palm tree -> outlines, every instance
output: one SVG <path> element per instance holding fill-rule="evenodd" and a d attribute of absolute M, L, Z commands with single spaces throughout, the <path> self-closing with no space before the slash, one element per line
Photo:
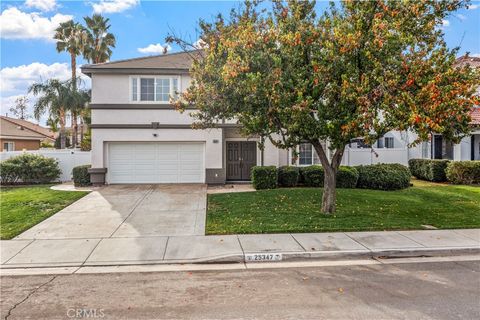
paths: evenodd
<path fill-rule="evenodd" d="M 90 101 L 90 90 L 79 90 L 72 92 L 72 102 L 70 105 L 69 109 L 71 113 L 72 114 L 76 114 L 80 120 L 81 125 L 82 123 L 81 129 L 80 140 L 78 141 L 75 136 L 75 141 L 76 141 L 80 143 L 82 143 L 81 142 L 83 138 L 83 121 L 86 109 L 87 111 L 88 109 L 88 104 Z M 76 131 L 75 134 L 79 134 Z"/>
<path fill-rule="evenodd" d="M 48 113 L 50 121 L 54 123 L 58 121 L 60 128 L 60 148 L 63 149 L 66 147 L 66 136 L 65 132 L 66 114 L 66 106 L 70 105 L 73 101 L 71 84 L 67 82 L 62 82 L 57 79 L 51 79 L 43 83 L 35 83 L 29 87 L 29 92 L 36 96 L 41 95 L 34 105 L 34 116 L 38 121 L 43 114 Z"/>
<path fill-rule="evenodd" d="M 84 51 L 84 57 L 92 63 L 102 63 L 107 61 L 110 59 L 112 52 L 111 48 L 115 47 L 116 40 L 114 35 L 108 32 L 109 28 L 110 28 L 109 19 L 95 13 L 92 17 L 84 17 L 85 22 L 87 27 L 88 43 Z"/>
<path fill-rule="evenodd" d="M 76 57 L 84 52 L 87 42 L 88 35 L 85 29 L 82 25 L 71 20 L 70 20 L 60 24 L 60 25 L 56 30 L 54 37 L 57 41 L 56 46 L 57 51 L 60 52 L 65 51 L 69 53 L 71 58 L 71 83 L 73 91 L 76 91 L 77 86 L 76 65 Z M 77 117 L 78 115 L 72 107 L 71 114 L 72 138 L 72 143 L 74 147 L 77 145 L 76 136 L 77 138 Z"/>
<path fill-rule="evenodd" d="M 55 32 L 54 39 L 57 40 L 56 47 L 57 51 L 60 52 L 65 51 L 69 53 L 71 58 L 72 85 L 76 86 L 76 57 L 84 52 L 87 41 L 88 36 L 86 31 L 84 27 L 80 24 L 76 23 L 72 20 L 61 23 L 60 22 L 60 26 L 56 28 Z"/>

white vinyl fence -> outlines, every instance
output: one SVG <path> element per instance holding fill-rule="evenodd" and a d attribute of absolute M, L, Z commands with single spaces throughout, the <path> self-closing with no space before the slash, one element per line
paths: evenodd
<path fill-rule="evenodd" d="M 41 150 L 24 151 L 0 152 L 0 161 L 8 159 L 12 157 L 20 155 L 24 153 L 37 154 L 42 155 L 49 158 L 53 158 L 57 160 L 62 173 L 59 180 L 63 182 L 72 180 L 72 171 L 73 167 L 81 165 L 86 165 L 91 164 L 91 151 L 83 151 L 67 149 L 60 150 L 48 149 L 39 149 Z"/>
<path fill-rule="evenodd" d="M 405 148 L 385 148 L 363 149 L 355 149 L 346 147 L 344 154 L 341 165 L 351 166 L 362 165 L 368 165 L 380 163 L 398 163 L 403 165 L 408 166 L 408 150 Z"/>

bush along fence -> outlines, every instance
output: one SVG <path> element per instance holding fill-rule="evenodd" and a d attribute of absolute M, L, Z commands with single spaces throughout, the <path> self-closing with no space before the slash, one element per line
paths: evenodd
<path fill-rule="evenodd" d="M 412 174 L 414 176 L 418 179 L 430 181 L 435 182 L 443 182 L 447 181 L 446 173 L 446 169 L 450 161 L 448 160 L 424 159 L 409 159 L 409 167 Z"/>
<path fill-rule="evenodd" d="M 457 161 L 453 162 L 450 162 L 447 167 L 446 171 L 446 175 L 447 179 L 450 183 L 457 184 L 480 184 L 480 161 Z"/>
<path fill-rule="evenodd" d="M 20 151 L 0 152 L 0 161 L 3 162 L 11 158 L 16 157 L 20 155 L 27 154 L 41 155 L 47 158 L 51 158 L 55 159 L 58 163 L 61 172 L 60 176 L 56 181 L 72 181 L 72 169 L 77 166 L 91 164 L 91 152 L 86 152 L 77 150 L 69 149 L 56 150 L 44 149 L 38 150 Z"/>
<path fill-rule="evenodd" d="M 337 188 L 360 188 L 386 190 L 396 190 L 406 188 L 410 186 L 410 172 L 408 168 L 399 164 L 377 164 L 371 165 L 353 167 L 341 166 L 337 173 Z M 308 187 L 323 187 L 324 181 L 324 172 L 322 166 L 316 165 L 305 167 L 298 167 L 288 166 L 277 168 L 273 166 L 263 167 L 259 166 L 252 168 L 252 181 L 255 189 L 272 189 L 278 186 L 283 187 L 293 187 L 301 185 Z"/>
<path fill-rule="evenodd" d="M 10 158 L 0 163 L 0 176 L 2 184 L 16 184 L 20 183 L 25 184 L 48 183 L 58 180 L 61 174 L 58 162 L 54 158 L 49 158 L 39 155 L 25 153 L 15 157 Z"/>
<path fill-rule="evenodd" d="M 83 166 L 78 166 L 73 168 L 72 173 L 73 176 L 74 186 L 78 187 L 89 186 L 91 185 L 90 176 L 89 172 L 88 174 L 88 169 L 92 166 L 90 165 L 81 165 Z"/>
<path fill-rule="evenodd" d="M 411 159 L 409 162 L 409 167 L 412 174 L 414 176 L 418 179 L 436 182 L 448 182 L 454 184 L 480 184 L 480 161 L 455 161 L 445 160 L 423 159 Z"/>

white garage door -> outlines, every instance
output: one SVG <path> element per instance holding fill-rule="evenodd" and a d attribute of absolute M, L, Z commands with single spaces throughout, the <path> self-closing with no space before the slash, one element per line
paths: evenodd
<path fill-rule="evenodd" d="M 205 171 L 204 164 L 204 143 L 109 143 L 109 153 L 108 157 L 109 165 L 107 173 L 108 179 L 108 183 L 204 183 L 205 180 L 204 175 Z"/>

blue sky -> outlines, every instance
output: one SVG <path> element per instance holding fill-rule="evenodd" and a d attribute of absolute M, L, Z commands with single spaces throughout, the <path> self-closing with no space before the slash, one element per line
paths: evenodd
<path fill-rule="evenodd" d="M 1 99 L 1 114 L 5 114 L 18 96 L 25 95 L 28 87 L 33 82 L 51 77 L 68 78 L 70 58 L 66 53 L 56 53 L 54 42 L 51 38 L 54 27 L 60 22 L 72 18 L 76 21 L 83 22 L 83 17 L 98 11 L 110 19 L 111 31 L 117 37 L 117 46 L 113 51 L 112 60 L 136 57 L 156 53 L 165 43 L 164 39 L 172 31 L 181 36 L 194 40 L 198 39 L 196 29 L 200 18 L 211 20 L 218 13 L 228 14 L 231 8 L 238 7 L 239 2 L 233 1 L 149 1 L 127 0 L 86 1 L 33 0 L 19 1 L 8 1 L 2 0 L 0 5 L 1 47 L 1 85 L 0 89 Z M 480 55 L 480 1 L 473 1 L 470 10 L 463 9 L 448 18 L 444 23 L 445 39 L 450 47 L 461 46 L 460 53 L 470 52 L 474 55 Z M 321 11 L 327 6 L 327 2 L 318 1 L 317 10 Z M 77 61 L 79 65 L 86 63 L 80 56 Z M 171 52 L 179 49 L 172 47 Z M 32 96 L 30 103 L 35 102 Z M 86 86 L 90 85 L 86 78 Z"/>

